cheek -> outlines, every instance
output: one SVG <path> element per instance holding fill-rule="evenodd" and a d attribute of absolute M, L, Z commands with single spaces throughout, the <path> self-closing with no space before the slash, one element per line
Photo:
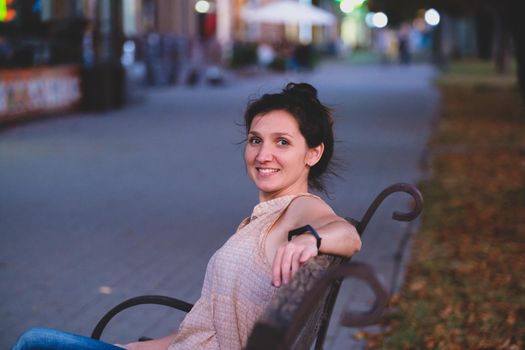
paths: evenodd
<path fill-rule="evenodd" d="M 293 159 L 289 160 L 294 162 L 294 164 L 301 165 L 305 165 L 307 161 L 307 153 L 305 152 L 297 152 L 293 155 Z M 292 158 L 291 156 L 290 158 Z"/>
<path fill-rule="evenodd" d="M 276 162 L 285 167 L 290 171 L 301 171 L 305 163 L 304 164 L 304 159 L 296 154 L 286 154 L 284 155 L 276 156 L 275 159 Z"/>
<path fill-rule="evenodd" d="M 246 164 L 253 162 L 254 156 L 254 154 L 253 150 L 248 147 L 245 147 L 244 152 L 244 160 Z"/>

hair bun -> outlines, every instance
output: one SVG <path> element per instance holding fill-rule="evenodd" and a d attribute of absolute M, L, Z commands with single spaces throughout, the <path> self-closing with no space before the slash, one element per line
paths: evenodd
<path fill-rule="evenodd" d="M 317 90 L 311 85 L 307 83 L 294 83 L 292 82 L 287 84 L 283 92 L 287 92 L 289 93 L 303 95 L 301 96 L 306 96 L 313 99 L 317 99 Z"/>

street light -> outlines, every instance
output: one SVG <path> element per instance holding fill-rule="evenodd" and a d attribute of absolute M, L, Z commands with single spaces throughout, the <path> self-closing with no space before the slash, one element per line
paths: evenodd
<path fill-rule="evenodd" d="M 379 29 L 386 27 L 388 23 L 388 18 L 386 14 L 382 12 L 378 12 L 374 14 L 373 15 L 371 19 L 372 24 L 377 28 L 381 28 Z"/>
<path fill-rule="evenodd" d="M 351 13 L 354 9 L 355 7 L 352 1 L 353 0 L 344 0 L 340 2 L 340 8 L 343 13 L 347 14 Z"/>
<path fill-rule="evenodd" d="M 211 3 L 205 0 L 200 0 L 195 3 L 195 11 L 202 14 L 207 13 L 210 11 L 211 7 Z"/>
<path fill-rule="evenodd" d="M 426 11 L 424 17 L 426 23 L 431 26 L 436 26 L 439 24 L 440 20 L 440 15 L 438 11 L 432 8 Z"/>
<path fill-rule="evenodd" d="M 365 0 L 342 0 L 339 5 L 340 8 L 343 13 L 348 14 L 354 11 L 355 9 L 360 7 L 364 5 Z"/>

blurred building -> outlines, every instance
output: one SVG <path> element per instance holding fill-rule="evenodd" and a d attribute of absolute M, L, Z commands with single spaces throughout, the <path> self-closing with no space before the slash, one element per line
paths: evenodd
<path fill-rule="evenodd" d="M 370 40 L 369 30 L 364 26 L 362 10 L 344 16 L 336 0 L 299 0 L 333 14 L 337 21 L 334 26 L 285 24 L 249 23 L 242 18 L 245 7 L 260 7 L 280 0 L 0 0 L 0 121 L 21 118 L 30 115 L 82 107 L 88 109 L 101 110 L 118 107 L 138 94 L 143 85 L 159 86 L 187 82 L 190 76 L 204 67 L 219 66 L 227 59 L 230 63 L 237 47 L 241 47 L 241 56 L 246 54 L 244 48 L 249 47 L 251 57 L 255 51 L 254 45 L 263 42 L 278 46 L 282 57 L 286 56 L 288 48 L 306 44 L 325 51 L 333 51 L 341 38 L 350 46 L 367 45 Z M 236 45 L 248 43 L 248 47 Z"/>
<path fill-rule="evenodd" d="M 98 110 L 118 107 L 144 82 L 151 85 L 176 83 L 183 68 L 191 61 L 193 48 L 201 41 L 218 37 L 224 42 L 230 40 L 233 25 L 231 13 L 234 0 L 213 1 L 208 11 L 197 12 L 195 0 L 0 0 L 0 123 L 47 112 L 54 112 L 82 107 Z M 226 15 L 218 16 L 219 11 Z"/>
<path fill-rule="evenodd" d="M 25 0 L 0 0 L 0 40 L 2 47 L 0 54 L 0 122 L 16 120 L 44 113 L 55 112 L 77 108 L 83 103 L 87 106 L 99 108 L 111 108 L 122 104 L 124 75 L 119 60 L 123 38 L 122 27 L 122 3 L 109 1 Z M 89 97 L 94 98 L 96 89 L 97 106 L 89 106 Z"/>

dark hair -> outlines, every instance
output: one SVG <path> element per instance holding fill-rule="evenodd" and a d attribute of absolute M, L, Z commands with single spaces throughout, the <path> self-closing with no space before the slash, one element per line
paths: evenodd
<path fill-rule="evenodd" d="M 333 156 L 334 145 L 333 120 L 330 109 L 321 103 L 317 97 L 317 91 L 312 85 L 305 83 L 288 83 L 281 93 L 265 94 L 260 98 L 249 103 L 244 116 L 246 131 L 248 135 L 253 119 L 258 115 L 263 115 L 276 110 L 282 110 L 288 112 L 295 118 L 298 123 L 300 132 L 304 137 L 309 148 L 313 148 L 323 143 L 324 145 L 324 151 L 321 158 L 315 165 L 311 167 L 308 178 L 308 182 L 309 186 L 317 190 L 326 192 L 326 188 L 322 180 L 327 173 L 336 175 L 331 166 L 331 160 Z"/>

